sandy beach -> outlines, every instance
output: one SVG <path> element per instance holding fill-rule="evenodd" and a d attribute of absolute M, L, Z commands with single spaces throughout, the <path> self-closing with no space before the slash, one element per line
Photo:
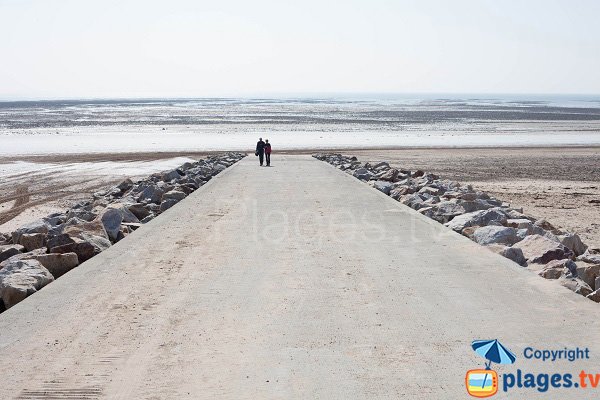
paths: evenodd
<path fill-rule="evenodd" d="M 600 147 L 580 147 L 546 148 L 437 148 L 360 150 L 352 149 L 337 149 L 346 154 L 355 155 L 364 161 L 387 161 L 396 166 L 413 170 L 420 169 L 437 174 L 441 177 L 469 184 L 498 198 L 520 207 L 533 216 L 546 219 L 555 225 L 577 233 L 593 248 L 600 248 Z M 76 201 L 90 198 L 95 191 L 117 183 L 127 177 L 141 178 L 155 172 L 175 167 L 190 159 L 196 159 L 211 153 L 205 152 L 147 152 L 143 153 L 80 154 L 76 155 L 48 155 L 0 158 L 0 232 L 8 232 L 30 221 L 53 212 L 62 211 Z M 311 153 L 305 150 L 289 150 L 282 153 Z M 273 165 L 277 167 L 277 153 L 273 157 Z"/>
<path fill-rule="evenodd" d="M 480 149 L 418 149 L 353 151 L 362 160 L 387 161 L 391 164 L 412 170 L 419 169 L 436 174 L 443 178 L 454 180 L 471 185 L 517 207 L 523 207 L 525 212 L 537 218 L 544 218 L 556 226 L 578 233 L 584 241 L 594 248 L 600 248 L 600 147 L 572 148 L 514 148 Z"/>

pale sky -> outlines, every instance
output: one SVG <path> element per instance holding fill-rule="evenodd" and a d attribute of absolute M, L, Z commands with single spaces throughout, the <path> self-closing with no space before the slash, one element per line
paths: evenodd
<path fill-rule="evenodd" d="M 600 0 L 312 0 L 54 0 L 0 0 L 0 98 L 187 97 L 316 93 L 380 92 L 394 93 L 600 93 Z"/>

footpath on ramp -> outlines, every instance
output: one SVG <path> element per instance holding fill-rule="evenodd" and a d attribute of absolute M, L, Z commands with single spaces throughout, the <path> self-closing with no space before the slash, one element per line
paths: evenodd
<path fill-rule="evenodd" d="M 515 365 L 492 365 L 498 373 L 578 373 L 583 369 L 600 374 L 600 316 L 598 305 L 526 270 L 417 213 L 329 165 L 306 156 L 279 156 L 270 168 L 261 168 L 251 155 L 224 172 L 171 209 L 115 245 L 0 315 L 0 398 L 163 399 L 453 399 L 468 398 L 464 382 L 466 370 L 483 368 L 485 360 L 470 349 L 475 339 L 498 339 L 517 355 Z M 523 357 L 523 348 L 559 349 L 588 346 L 591 360 L 544 362 Z M 599 389 L 557 389 L 543 394 L 534 389 L 500 390 L 495 398 L 596 398 Z"/>

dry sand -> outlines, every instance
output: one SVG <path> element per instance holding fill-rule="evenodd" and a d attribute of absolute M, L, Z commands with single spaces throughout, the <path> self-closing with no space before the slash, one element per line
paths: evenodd
<path fill-rule="evenodd" d="M 58 155 L 0 158 L 0 232 L 9 232 L 29 222 L 54 212 L 64 211 L 77 201 L 91 199 L 93 193 L 105 187 L 113 185 L 126 178 L 142 178 L 154 172 L 176 167 L 191 159 L 201 158 L 206 153 L 140 153 L 138 154 L 112 154 Z"/>
<path fill-rule="evenodd" d="M 545 218 L 555 225 L 580 234 L 586 243 L 595 248 L 600 248 L 600 148 L 592 147 L 581 148 L 570 147 L 566 148 L 522 148 L 476 149 L 470 148 L 371 150 L 344 150 L 339 152 L 355 155 L 362 161 L 385 160 L 407 169 L 420 169 L 438 174 L 443 178 L 451 179 L 470 184 L 516 206 L 522 206 L 525 212 L 539 218 Z M 90 197 L 92 193 L 100 188 L 114 184 L 128 176 L 146 176 L 149 171 L 165 169 L 177 157 L 188 157 L 197 159 L 208 154 L 199 152 L 143 153 L 58 155 L 0 158 L 0 166 L 20 162 L 30 163 L 38 168 L 25 173 L 2 174 L 0 182 L 0 232 L 8 232 L 34 219 L 66 208 L 75 201 Z M 93 173 L 89 164 L 102 166 L 102 173 Z M 82 173 L 78 165 L 88 167 L 88 173 Z M 277 164 L 277 154 L 273 154 L 273 164 Z"/>
<path fill-rule="evenodd" d="M 458 181 L 473 186 L 513 205 L 523 207 L 525 213 L 538 218 L 544 218 L 556 226 L 580 234 L 585 243 L 594 248 L 600 248 L 600 148 L 591 148 L 510 148 L 488 149 L 421 149 L 352 151 L 361 161 L 387 161 L 391 164 L 412 170 L 420 169 L 437 174 L 441 177 Z"/>

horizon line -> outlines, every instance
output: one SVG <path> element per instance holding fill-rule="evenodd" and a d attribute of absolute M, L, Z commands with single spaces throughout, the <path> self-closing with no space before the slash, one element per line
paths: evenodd
<path fill-rule="evenodd" d="M 13 97 L 9 96 L 5 97 L 0 96 L 0 102 L 4 103 L 17 102 L 92 101 L 97 101 L 118 100 L 123 101 L 156 100 L 172 100 L 241 99 L 263 100 L 272 99 L 329 99 L 339 97 L 398 96 L 481 96 L 480 99 L 497 96 L 509 96 L 522 97 L 526 96 L 537 97 L 598 97 L 600 100 L 600 93 L 574 93 L 538 92 L 524 93 L 526 92 L 264 92 L 266 93 L 219 95 L 191 96 L 116 96 L 112 97 L 100 96 L 75 96 L 55 97 L 49 96 L 45 97 L 25 96 Z"/>

